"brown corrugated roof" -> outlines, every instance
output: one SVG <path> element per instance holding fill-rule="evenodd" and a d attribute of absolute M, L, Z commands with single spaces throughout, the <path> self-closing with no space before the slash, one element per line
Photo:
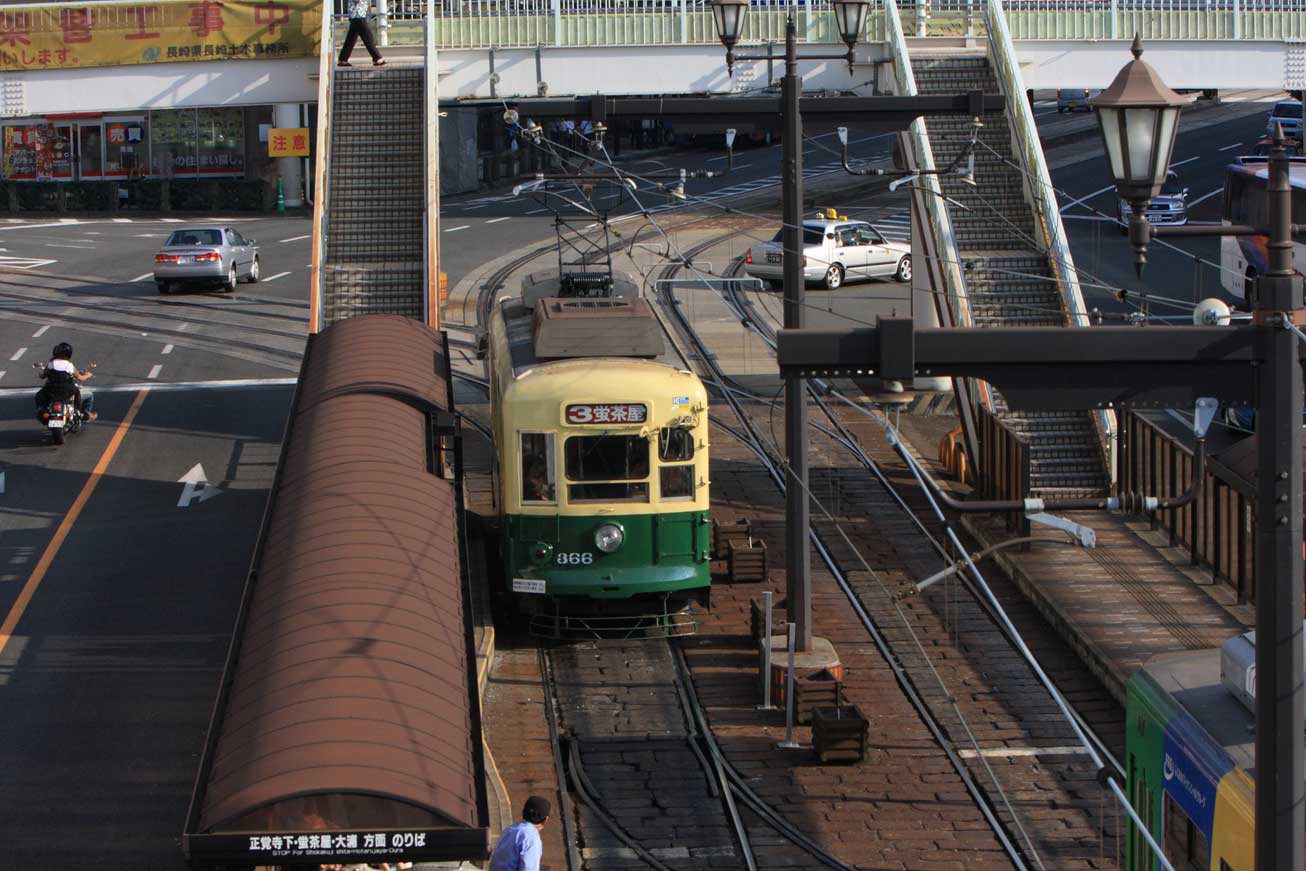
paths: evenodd
<path fill-rule="evenodd" d="M 446 382 L 435 369 L 441 346 L 438 334 L 407 319 L 371 315 L 339 322 L 313 340 L 258 562 L 204 790 L 197 831 L 210 832 L 257 825 L 304 827 L 305 797 L 321 797 L 310 805 L 328 828 L 365 828 L 389 825 L 480 826 L 479 812 L 454 484 L 427 472 L 427 423 L 423 413 L 402 400 L 351 389 L 372 386 L 445 407 Z"/>

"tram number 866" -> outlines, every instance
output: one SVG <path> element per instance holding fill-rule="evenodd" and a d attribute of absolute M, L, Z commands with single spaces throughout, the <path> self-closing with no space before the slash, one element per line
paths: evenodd
<path fill-rule="evenodd" d="M 577 552 L 559 552 L 556 556 L 556 564 L 561 565 L 592 565 L 594 557 L 593 554 L 588 552 L 583 553 Z"/>

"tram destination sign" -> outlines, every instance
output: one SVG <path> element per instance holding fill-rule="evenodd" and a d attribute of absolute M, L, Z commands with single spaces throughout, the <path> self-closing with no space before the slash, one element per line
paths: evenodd
<path fill-rule="evenodd" d="M 641 424 L 647 421 L 647 406 L 643 404 L 622 403 L 606 404 L 570 404 L 566 406 L 565 419 L 568 424 L 579 425 L 624 424 Z"/>

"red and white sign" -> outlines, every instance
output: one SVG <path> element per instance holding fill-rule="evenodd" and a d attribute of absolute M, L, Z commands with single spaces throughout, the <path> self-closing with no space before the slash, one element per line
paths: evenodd
<path fill-rule="evenodd" d="M 643 424 L 647 418 L 647 407 L 642 404 L 576 404 L 566 406 L 566 423 L 577 425 L 604 424 Z"/>

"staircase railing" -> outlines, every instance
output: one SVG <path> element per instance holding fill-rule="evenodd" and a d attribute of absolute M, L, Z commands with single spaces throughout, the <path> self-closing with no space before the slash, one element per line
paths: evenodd
<path fill-rule="evenodd" d="M 946 307 L 955 313 L 956 322 L 953 326 L 966 327 L 973 326 L 956 236 L 937 176 L 921 174 L 913 186 L 926 192 L 924 203 L 935 235 L 940 268 L 945 280 L 944 291 L 952 305 Z M 910 60 L 906 39 L 895 0 L 884 0 L 884 15 L 886 39 L 890 47 L 898 96 L 916 96 L 918 92 Z M 917 168 L 922 171 L 936 170 L 933 152 L 924 120 L 917 117 L 909 127 L 909 136 L 914 148 Z"/>
<path fill-rule="evenodd" d="M 316 158 L 314 170 L 313 193 L 312 260 L 310 283 L 310 304 L 309 333 L 316 333 L 321 330 L 325 301 L 326 217 L 328 213 L 331 133 L 335 31 L 335 17 L 329 8 L 323 8 L 320 44 L 317 124 L 316 135 Z"/>
<path fill-rule="evenodd" d="M 439 147 L 439 80 L 438 53 L 434 10 L 424 17 L 424 168 L 423 175 L 425 206 L 423 213 L 424 244 L 423 269 L 423 286 L 426 292 L 423 308 L 423 321 L 438 330 L 441 322 L 439 287 L 440 282 L 439 217 L 440 194 Z"/>
<path fill-rule="evenodd" d="M 1073 327 L 1089 327 L 1090 323 L 1073 258 L 1030 104 L 1025 97 L 1026 92 L 1001 0 L 988 0 L 986 14 L 990 58 L 1000 87 L 1005 94 L 1015 155 L 1023 170 L 1039 240 L 1046 254 L 1061 297 L 1068 324 Z M 1116 482 L 1117 426 L 1114 412 L 1098 408 L 1093 414 L 1106 468 L 1112 484 Z"/>

